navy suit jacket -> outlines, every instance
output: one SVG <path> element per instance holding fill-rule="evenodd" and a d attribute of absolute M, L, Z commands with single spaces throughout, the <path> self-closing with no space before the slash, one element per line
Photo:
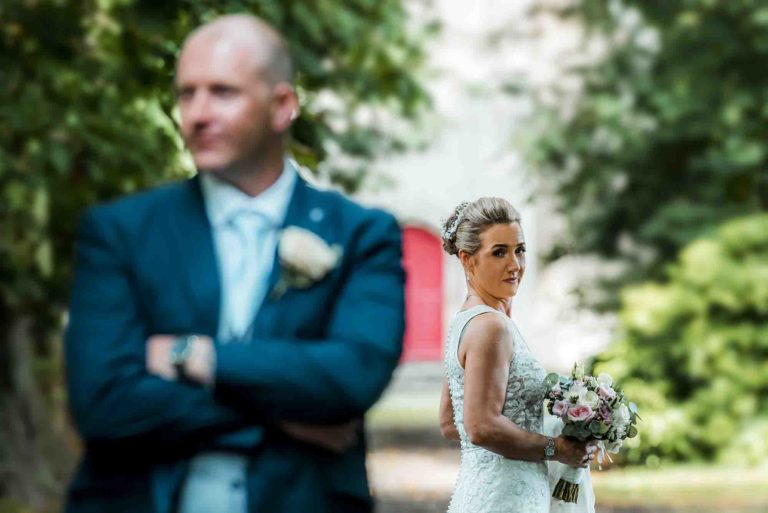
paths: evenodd
<path fill-rule="evenodd" d="M 357 445 L 340 455 L 291 439 L 272 426 L 282 420 L 312 423 L 334 423 L 361 417 L 383 392 L 399 359 L 404 328 L 404 274 L 401 264 L 401 231 L 394 217 L 380 210 L 363 208 L 336 192 L 318 190 L 298 178 L 284 224 L 305 228 L 344 250 L 338 265 L 319 282 L 307 289 L 290 289 L 278 298 L 267 298 L 257 314 L 250 344 L 225 344 L 217 340 L 216 384 L 213 392 L 191 383 L 164 380 L 146 372 L 145 343 L 149 335 L 194 333 L 217 336 L 221 290 L 213 239 L 197 177 L 90 209 L 83 218 L 76 247 L 76 261 L 66 341 L 67 382 L 72 416 L 84 442 L 84 456 L 68 491 L 67 513 L 172 512 L 191 457 L 204 450 L 226 448 L 249 456 L 247 480 L 250 513 L 371 511 L 372 503 L 366 478 L 364 433 Z M 276 254 L 270 289 L 278 282 L 280 267 Z"/>

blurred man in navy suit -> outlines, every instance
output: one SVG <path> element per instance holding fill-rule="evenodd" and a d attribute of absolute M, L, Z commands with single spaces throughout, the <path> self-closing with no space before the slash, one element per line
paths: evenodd
<path fill-rule="evenodd" d="M 85 453 L 69 491 L 66 510 L 71 513 L 102 512 L 210 513 L 217 512 L 367 512 L 373 509 L 366 476 L 362 416 L 383 392 L 399 359 L 405 323 L 400 229 L 392 215 L 361 207 L 338 193 L 318 190 L 302 179 L 286 153 L 286 136 L 298 110 L 290 56 L 282 37 L 263 21 L 247 15 L 223 16 L 197 29 L 184 43 L 177 67 L 176 80 L 182 135 L 199 171 L 196 177 L 90 209 L 82 220 L 77 243 L 75 276 L 66 341 L 68 387 L 73 418 L 84 440 Z"/>

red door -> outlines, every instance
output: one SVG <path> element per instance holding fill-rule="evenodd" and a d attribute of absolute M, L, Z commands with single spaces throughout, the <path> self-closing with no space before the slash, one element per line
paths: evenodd
<path fill-rule="evenodd" d="M 443 255 L 440 238 L 427 231 L 418 227 L 406 226 L 403 233 L 403 263 L 407 274 L 406 289 L 406 328 L 402 361 L 425 361 L 442 359 L 442 333 L 443 329 L 442 314 L 443 290 Z"/>

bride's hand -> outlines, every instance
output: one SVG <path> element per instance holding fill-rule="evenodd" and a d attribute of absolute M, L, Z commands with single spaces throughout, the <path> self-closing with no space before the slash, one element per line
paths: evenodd
<path fill-rule="evenodd" d="M 583 442 L 561 436 L 555 437 L 555 459 L 560 462 L 575 468 L 579 467 L 584 468 L 588 467 L 590 462 L 594 459 L 596 450 L 595 446 L 587 442 Z"/>

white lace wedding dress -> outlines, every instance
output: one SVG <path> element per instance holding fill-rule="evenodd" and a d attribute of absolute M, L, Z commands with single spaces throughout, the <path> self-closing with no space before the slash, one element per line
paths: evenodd
<path fill-rule="evenodd" d="M 461 462 L 459 474 L 449 508 L 448 513 L 548 513 L 550 509 L 550 486 L 547 463 L 509 459 L 474 445 L 470 442 L 464 427 L 464 371 L 458 360 L 458 349 L 465 326 L 474 317 L 487 311 L 500 316 L 499 312 L 485 305 L 479 305 L 458 313 L 451 323 L 446 346 L 445 365 L 454 413 L 454 422 L 460 435 L 461 453 Z M 506 318 L 513 336 L 513 356 L 510 364 L 506 398 L 502 413 L 521 428 L 529 431 L 541 433 L 543 426 L 543 403 L 546 372 L 531 352 L 522 336 L 512 321 Z"/>

